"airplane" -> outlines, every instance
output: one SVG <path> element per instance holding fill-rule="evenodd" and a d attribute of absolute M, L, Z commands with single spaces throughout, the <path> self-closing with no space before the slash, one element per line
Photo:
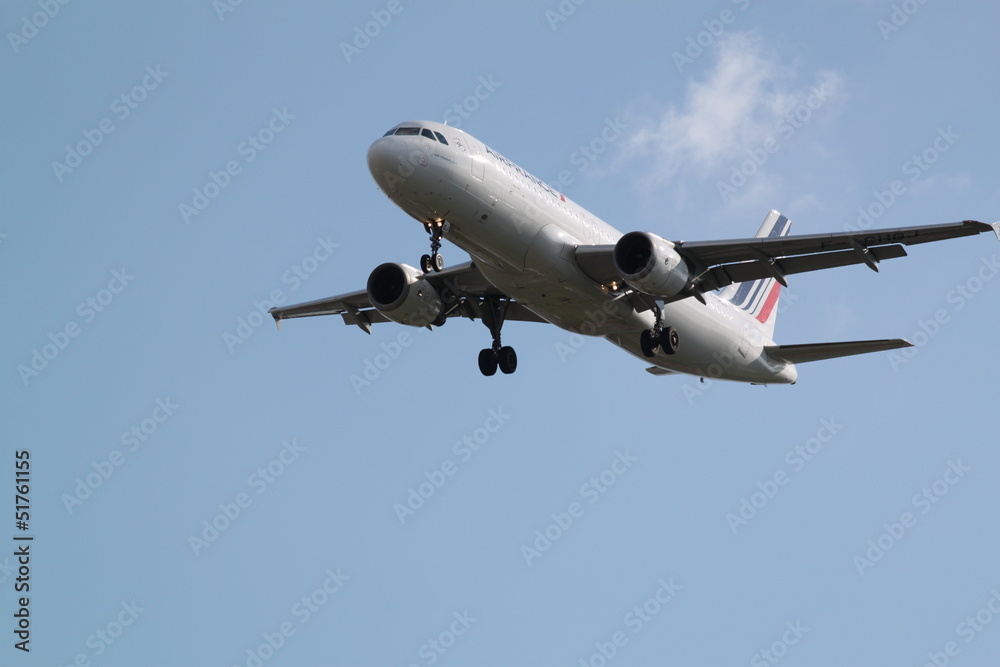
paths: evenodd
<path fill-rule="evenodd" d="M 370 334 L 373 323 L 390 322 L 433 329 L 458 316 L 484 322 L 492 337 L 492 345 L 480 351 L 477 362 L 482 375 L 511 374 L 518 368 L 515 350 L 501 342 L 502 325 L 509 320 L 549 323 L 579 334 L 602 337 L 651 365 L 646 369 L 654 375 L 688 374 L 710 378 L 757 384 L 795 384 L 798 374 L 796 364 L 912 346 L 907 340 L 894 339 L 783 345 L 773 342 L 778 300 L 787 275 L 863 263 L 877 272 L 881 261 L 906 256 L 905 246 L 994 231 L 1000 241 L 1000 224 L 973 221 L 842 233 L 790 236 L 791 221 L 772 209 L 753 238 L 686 242 L 669 240 L 651 232 L 632 231 L 624 234 L 463 130 L 430 120 L 398 123 L 370 145 L 366 161 L 377 186 L 392 202 L 423 225 L 430 238 L 430 252 L 421 256 L 419 269 L 404 263 L 382 263 L 371 272 L 364 290 L 269 310 L 279 328 L 283 319 L 336 314 Z M 472 260 L 445 269 L 440 249 L 445 238 L 467 252 Z"/>

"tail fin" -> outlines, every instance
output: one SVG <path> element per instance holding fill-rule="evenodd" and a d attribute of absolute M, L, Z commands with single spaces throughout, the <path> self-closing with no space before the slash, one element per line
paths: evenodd
<path fill-rule="evenodd" d="M 719 296 L 728 300 L 738 308 L 742 309 L 757 320 L 768 337 L 773 337 L 777 313 L 777 306 L 780 295 L 781 285 L 773 278 L 765 278 L 729 286 Z M 787 236 L 792 225 L 789 219 L 775 210 L 771 210 L 754 237 L 758 238 Z"/>

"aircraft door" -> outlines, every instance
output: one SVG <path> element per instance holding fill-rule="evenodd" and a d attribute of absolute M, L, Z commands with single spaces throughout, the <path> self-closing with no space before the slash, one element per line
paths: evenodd
<path fill-rule="evenodd" d="M 482 147 L 477 140 L 469 137 L 467 141 L 470 148 L 471 156 L 471 173 L 473 177 L 480 181 L 484 181 L 485 173 L 485 158 Z"/>

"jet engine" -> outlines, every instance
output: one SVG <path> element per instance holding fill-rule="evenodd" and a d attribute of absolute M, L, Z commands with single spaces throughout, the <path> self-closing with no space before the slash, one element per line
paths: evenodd
<path fill-rule="evenodd" d="M 444 305 L 436 289 L 426 280 L 418 269 L 405 264 L 385 263 L 372 270 L 367 283 L 367 294 L 373 306 L 383 315 L 394 322 L 411 326 L 422 327 L 432 324 L 439 324 L 443 321 Z"/>
<path fill-rule="evenodd" d="M 691 279 L 687 264 L 675 250 L 671 242 L 654 234 L 643 232 L 630 232 L 621 237 L 614 249 L 614 262 L 616 269 L 628 285 L 643 293 L 662 298 L 666 298 L 676 295 L 687 287 Z"/>

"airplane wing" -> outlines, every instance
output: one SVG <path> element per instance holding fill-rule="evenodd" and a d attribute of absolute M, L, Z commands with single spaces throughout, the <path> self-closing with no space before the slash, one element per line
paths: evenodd
<path fill-rule="evenodd" d="M 784 275 L 863 263 L 877 272 L 879 261 L 906 256 L 904 246 L 937 241 L 993 231 L 1000 240 L 1000 222 L 990 224 L 968 220 L 962 222 L 843 233 L 689 242 L 677 242 L 674 249 L 687 260 L 695 276 L 695 289 L 702 292 L 718 289 L 730 284 L 772 277 L 785 285 Z M 579 246 L 575 257 L 585 273 L 603 285 L 621 279 L 613 265 L 613 245 Z"/>
<path fill-rule="evenodd" d="M 484 300 L 491 298 L 507 298 L 505 294 L 493 286 L 470 261 L 435 273 L 427 274 L 426 278 L 438 291 L 447 303 L 447 317 L 463 316 L 473 319 L 482 316 Z M 273 308 L 269 311 L 279 327 L 284 319 L 326 315 L 341 315 L 346 324 L 353 324 L 370 334 L 371 324 L 390 321 L 371 305 L 366 289 L 354 292 L 303 303 Z M 506 320 L 545 322 L 542 318 L 515 301 L 511 300 L 505 315 Z"/>

